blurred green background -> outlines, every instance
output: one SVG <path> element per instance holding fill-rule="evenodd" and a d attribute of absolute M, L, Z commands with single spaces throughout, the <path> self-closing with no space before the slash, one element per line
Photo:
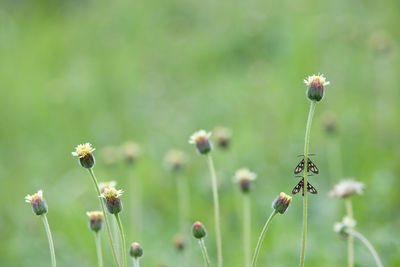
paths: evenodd
<path fill-rule="evenodd" d="M 365 194 L 352 199 L 358 229 L 373 243 L 386 266 L 400 266 L 400 196 L 400 153 L 399 26 L 400 2 L 396 0 L 368 1 L 209 1 L 178 0 L 162 1 L 21 1 L 2 0 L 0 6 L 0 148 L 1 152 L 0 171 L 2 204 L 0 208 L 0 266 L 50 266 L 48 246 L 42 223 L 24 201 L 24 195 L 42 189 L 49 206 L 48 217 L 53 233 L 59 266 L 97 266 L 93 235 L 88 229 L 85 211 L 99 208 L 94 189 L 87 173 L 70 154 L 76 144 L 90 141 L 96 148 L 97 164 L 95 170 L 100 181 L 115 180 L 127 192 L 122 196 L 125 206 L 122 218 L 127 234 L 127 242 L 139 241 L 145 249 L 142 266 L 184 266 L 182 254 L 174 248 L 172 240 L 179 230 L 177 215 L 176 177 L 163 167 L 163 157 L 170 148 L 182 149 L 190 156 L 182 176 L 190 183 L 191 221 L 201 220 L 209 230 L 207 245 L 215 266 L 215 250 L 212 200 L 206 158 L 197 154 L 193 146 L 188 144 L 189 136 L 197 129 L 213 130 L 217 126 L 229 127 L 233 134 L 231 147 L 226 151 L 215 149 L 213 155 L 221 184 L 220 191 L 225 266 L 242 266 L 241 195 L 231 179 L 236 169 L 245 166 L 258 174 L 252 194 L 252 249 L 271 208 L 271 202 L 282 191 L 289 193 L 297 182 L 292 173 L 303 150 L 305 126 L 309 103 L 305 96 L 304 77 L 322 72 L 332 84 L 327 87 L 325 97 L 317 107 L 311 138 L 311 152 L 317 154 L 313 158 L 321 174 L 310 178 L 320 193 L 310 197 L 306 266 L 346 266 L 346 243 L 333 232 L 333 224 L 344 216 L 343 200 L 328 198 L 328 192 L 342 177 L 353 177 L 366 184 Z M 262 249 L 259 266 L 297 266 L 299 257 L 302 220 L 302 197 L 296 194 L 288 211 L 274 220 Z M 101 156 L 106 146 L 119 146 L 128 140 L 140 143 L 142 154 L 132 168 L 120 160 L 110 167 Z M 133 176 L 142 185 L 143 228 L 135 227 L 130 182 Z M 374 266 L 371 256 L 362 244 L 355 241 L 355 266 Z M 187 236 L 192 262 L 187 266 L 203 266 L 200 251 L 195 240 Z M 331 136 L 324 131 L 323 122 L 328 111 L 336 117 L 337 129 Z M 103 231 L 103 249 L 107 266 L 113 266 L 109 247 Z"/>

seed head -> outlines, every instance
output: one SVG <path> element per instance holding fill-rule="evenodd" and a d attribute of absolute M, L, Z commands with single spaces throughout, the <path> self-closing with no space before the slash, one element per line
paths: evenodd
<path fill-rule="evenodd" d="M 237 170 L 233 179 L 234 179 L 234 181 L 240 185 L 240 188 L 243 193 L 249 193 L 252 188 L 252 181 L 254 181 L 255 180 L 257 175 L 246 168 L 242 168 L 238 170 Z"/>
<path fill-rule="evenodd" d="M 164 161 L 166 168 L 172 171 L 179 171 L 184 166 L 187 161 L 187 158 L 184 152 L 177 150 L 170 150 L 166 155 Z"/>
<path fill-rule="evenodd" d="M 232 136 L 231 132 L 228 128 L 220 127 L 216 127 L 214 131 L 214 135 L 217 142 L 217 145 L 222 148 L 228 148 L 230 143 L 231 137 Z"/>
<path fill-rule="evenodd" d="M 173 243 L 176 249 L 180 251 L 184 250 L 185 246 L 185 241 L 183 237 L 179 235 L 177 236 L 175 236 L 173 240 Z"/>
<path fill-rule="evenodd" d="M 334 231 L 338 233 L 343 238 L 347 238 L 348 236 L 348 229 L 352 229 L 355 227 L 356 223 L 356 221 L 346 216 L 342 220 L 342 222 L 336 222 L 334 225 Z"/>
<path fill-rule="evenodd" d="M 25 201 L 31 205 L 33 213 L 37 215 L 42 215 L 47 213 L 48 211 L 48 207 L 46 202 L 44 198 L 43 197 L 43 192 L 44 191 L 40 190 L 38 192 L 32 195 L 29 195 L 29 194 L 25 197 Z"/>
<path fill-rule="evenodd" d="M 198 221 L 194 223 L 192 229 L 192 234 L 194 238 L 199 239 L 205 238 L 207 234 L 206 230 L 204 226 L 201 222 Z"/>
<path fill-rule="evenodd" d="M 131 142 L 126 142 L 122 147 L 123 156 L 125 160 L 128 164 L 132 164 L 136 162 L 137 158 L 141 155 L 141 151 L 140 147 L 137 143 Z"/>
<path fill-rule="evenodd" d="M 281 192 L 279 196 L 274 200 L 271 207 L 281 214 L 285 213 L 285 212 L 289 206 L 290 203 L 292 199 L 293 198 L 283 192 Z"/>
<path fill-rule="evenodd" d="M 123 191 L 121 190 L 117 190 L 113 187 L 107 187 L 102 194 L 103 201 L 104 201 L 107 208 L 108 212 L 112 214 L 116 214 L 122 211 L 122 203 L 119 197 L 122 195 Z"/>
<path fill-rule="evenodd" d="M 78 157 L 78 160 L 81 166 L 89 169 L 93 167 L 95 163 L 95 159 L 92 153 L 95 149 L 94 147 L 93 149 L 90 143 L 84 143 L 86 144 L 81 144 L 77 146 L 74 152 L 72 152 L 72 155 Z"/>
<path fill-rule="evenodd" d="M 131 257 L 135 258 L 139 258 L 143 256 L 143 249 L 139 243 L 135 242 L 133 242 L 130 247 L 130 252 L 129 250 Z"/>
<path fill-rule="evenodd" d="M 365 184 L 361 182 L 358 182 L 353 179 L 346 179 L 348 180 L 343 180 L 336 184 L 333 189 L 329 192 L 329 196 L 334 197 L 338 197 L 345 198 L 357 193 L 357 194 L 361 195 L 365 186 Z"/>
<path fill-rule="evenodd" d="M 200 154 L 205 154 L 209 153 L 212 149 L 212 147 L 211 143 L 209 139 L 211 135 L 211 133 L 207 133 L 205 130 L 201 130 L 199 131 L 194 133 L 190 138 L 189 143 L 191 144 L 195 144 L 197 149 Z"/>
<path fill-rule="evenodd" d="M 104 193 L 105 188 L 115 188 L 117 184 L 116 181 L 111 181 L 107 182 L 103 182 L 99 184 L 99 188 L 101 193 Z"/>
<path fill-rule="evenodd" d="M 103 223 L 103 213 L 100 211 L 91 211 L 86 213 L 89 218 L 89 229 L 91 229 L 93 231 L 97 232 L 101 230 Z"/>
<path fill-rule="evenodd" d="M 319 102 L 324 96 L 324 88 L 325 86 L 330 84 L 323 75 L 313 75 L 306 78 L 308 79 L 304 81 L 308 87 L 306 94 L 309 100 Z"/>

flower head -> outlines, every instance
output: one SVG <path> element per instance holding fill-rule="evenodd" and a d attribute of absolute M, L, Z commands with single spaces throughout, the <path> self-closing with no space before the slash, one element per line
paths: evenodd
<path fill-rule="evenodd" d="M 251 189 L 252 181 L 254 181 L 255 180 L 257 175 L 246 168 L 242 168 L 238 170 L 237 170 L 233 179 L 235 180 L 233 181 L 239 183 L 241 190 L 244 193 L 248 193 Z"/>
<path fill-rule="evenodd" d="M 99 188 L 101 193 L 104 193 L 104 190 L 107 188 L 115 188 L 117 184 L 116 181 L 110 181 L 108 182 L 103 182 L 99 184 Z"/>
<path fill-rule="evenodd" d="M 215 138 L 219 147 L 224 148 L 228 148 L 230 141 L 232 135 L 230 130 L 228 128 L 222 127 L 217 127 L 216 129 L 215 127 L 214 134 Z"/>
<path fill-rule="evenodd" d="M 119 158 L 118 151 L 117 147 L 113 146 L 107 146 L 103 148 L 102 148 L 100 152 L 100 158 L 102 162 L 103 163 L 108 166 L 111 166 L 115 164 Z"/>
<path fill-rule="evenodd" d="M 200 222 L 198 221 L 194 223 L 192 229 L 192 233 L 193 237 L 197 239 L 201 239 L 205 237 L 206 237 L 207 233 L 205 228 L 203 224 Z"/>
<path fill-rule="evenodd" d="M 25 198 L 25 202 L 31 204 L 32 210 L 34 214 L 39 215 L 46 214 L 48 211 L 48 207 L 46 202 L 44 198 L 43 197 L 43 192 L 44 191 L 40 190 L 38 192 L 32 195 L 30 195 L 28 194 Z"/>
<path fill-rule="evenodd" d="M 106 187 L 101 195 L 106 205 L 108 212 L 112 214 L 116 214 L 122 211 L 122 203 L 119 197 L 122 195 L 123 191 L 121 190 L 117 190 L 113 187 Z"/>
<path fill-rule="evenodd" d="M 139 258 L 143 256 L 143 249 L 139 243 L 135 242 L 133 242 L 130 247 L 130 252 L 129 250 L 131 257 L 135 258 Z"/>
<path fill-rule="evenodd" d="M 84 143 L 86 144 L 81 144 L 76 147 L 74 152 L 72 152 L 72 155 L 78 157 L 80 165 L 85 168 L 89 168 L 89 169 L 93 167 L 95 163 L 95 159 L 92 153 L 94 150 L 95 152 L 95 148 L 92 148 L 91 144 L 89 143 Z"/>
<path fill-rule="evenodd" d="M 189 142 L 191 144 L 195 144 L 199 153 L 202 154 L 206 154 L 210 152 L 212 148 L 212 147 L 211 143 L 209 139 L 211 135 L 211 134 L 209 131 L 208 133 L 204 130 L 200 130 L 196 132 L 190 137 Z"/>
<path fill-rule="evenodd" d="M 310 76 L 306 79 L 304 81 L 308 88 L 307 91 L 307 96 L 309 100 L 314 101 L 319 101 L 323 98 L 324 94 L 324 88 L 325 86 L 330 84 L 323 75 L 314 75 Z"/>
<path fill-rule="evenodd" d="M 165 165 L 169 170 L 176 171 L 180 170 L 187 161 L 187 158 L 184 152 L 177 150 L 170 150 L 166 155 L 164 161 Z"/>
<path fill-rule="evenodd" d="M 347 216 L 342 219 L 342 222 L 336 222 L 334 225 L 334 231 L 340 234 L 341 237 L 346 238 L 348 235 L 348 231 L 349 229 L 353 229 L 356 225 L 356 221 Z"/>
<path fill-rule="evenodd" d="M 283 192 L 281 192 L 279 196 L 276 198 L 272 204 L 273 209 L 282 214 L 286 211 L 292 199 L 293 198 Z"/>
<path fill-rule="evenodd" d="M 185 246 L 185 242 L 184 238 L 180 235 L 178 235 L 174 237 L 173 242 L 174 245 L 176 249 L 180 251 L 184 250 Z"/>
<path fill-rule="evenodd" d="M 365 186 L 365 184 L 361 182 L 358 182 L 353 179 L 346 179 L 348 180 L 343 180 L 336 184 L 333 189 L 329 192 L 329 196 L 334 197 L 338 197 L 345 198 L 357 193 L 361 195 Z"/>
<path fill-rule="evenodd" d="M 91 211 L 86 213 L 89 218 L 89 228 L 93 231 L 97 232 L 101 230 L 103 222 L 103 213 L 100 211 Z"/>
<path fill-rule="evenodd" d="M 132 142 L 126 142 L 126 143 L 122 145 L 122 150 L 123 156 L 125 160 L 128 164 L 133 164 L 137 159 L 140 156 L 141 152 L 140 146 L 136 143 Z"/>

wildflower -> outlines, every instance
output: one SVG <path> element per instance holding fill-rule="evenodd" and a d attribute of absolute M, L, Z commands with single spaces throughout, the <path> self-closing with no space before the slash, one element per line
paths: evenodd
<path fill-rule="evenodd" d="M 130 251 L 129 251 L 131 256 L 134 258 L 139 258 L 143 256 L 143 249 L 139 243 L 135 242 L 133 242 L 130 247 Z"/>
<path fill-rule="evenodd" d="M 348 180 L 343 180 L 334 186 L 334 188 L 329 192 L 329 196 L 334 197 L 338 197 L 345 198 L 350 196 L 356 193 L 360 195 L 364 192 L 363 191 L 365 184 L 361 182 L 358 182 L 353 179 L 346 179 Z"/>
<path fill-rule="evenodd" d="M 216 129 L 215 127 L 214 134 L 215 138 L 219 147 L 223 148 L 227 148 L 229 146 L 231 137 L 231 133 L 229 129 L 227 128 L 221 127 L 217 127 Z"/>
<path fill-rule="evenodd" d="M 93 231 L 97 232 L 101 230 L 103 223 L 103 213 L 99 211 L 91 211 L 86 213 L 89 218 L 89 228 Z"/>
<path fill-rule="evenodd" d="M 334 225 L 334 231 L 340 234 L 341 237 L 346 238 L 348 237 L 348 229 L 352 229 L 355 227 L 356 223 L 356 221 L 347 216 L 345 216 L 342 220 L 342 222 L 336 222 Z"/>
<path fill-rule="evenodd" d="M 89 169 L 93 167 L 95 163 L 95 159 L 92 153 L 95 149 L 94 147 L 93 149 L 90 143 L 84 143 L 86 144 L 81 144 L 77 146 L 74 152 L 72 152 L 73 157 L 74 156 L 77 156 L 80 164 L 82 167 L 87 168 Z"/>
<path fill-rule="evenodd" d="M 179 235 L 174 237 L 173 242 L 174 245 L 177 250 L 182 251 L 185 247 L 185 241 L 183 237 Z"/>
<path fill-rule="evenodd" d="M 325 86 L 330 84 L 323 75 L 312 75 L 307 78 L 307 80 L 304 80 L 305 84 L 308 86 L 307 93 L 306 93 L 309 100 L 314 101 L 319 101 L 323 98 L 324 94 L 324 88 Z"/>
<path fill-rule="evenodd" d="M 29 195 L 29 194 L 25 197 L 25 201 L 31 205 L 33 213 L 37 215 L 42 215 L 47 213 L 48 211 L 48 207 L 46 202 L 44 198 L 43 197 L 43 192 L 44 191 L 40 190 L 38 192 L 32 195 Z"/>
<path fill-rule="evenodd" d="M 200 222 L 198 221 L 194 223 L 192 229 L 192 235 L 197 239 L 201 239 L 205 237 L 206 237 L 207 233 L 205 228 L 203 224 Z"/>
<path fill-rule="evenodd" d="M 190 138 L 189 143 L 191 144 L 195 144 L 197 149 L 200 154 L 205 154 L 209 153 L 212 149 L 212 147 L 211 143 L 209 139 L 211 135 L 211 133 L 207 133 L 205 130 L 201 130 L 199 131 L 194 133 Z"/>
<path fill-rule="evenodd" d="M 169 169 L 173 171 L 177 171 L 180 170 L 187 161 L 185 153 L 181 151 L 175 150 L 170 150 L 166 155 L 164 160 L 165 166 Z"/>
<path fill-rule="evenodd" d="M 99 188 L 101 193 L 104 193 L 104 190 L 107 188 L 115 188 L 117 184 L 116 181 L 110 181 L 108 182 L 103 182 L 99 184 Z"/>
<path fill-rule="evenodd" d="M 281 192 L 279 196 L 276 198 L 272 204 L 273 209 L 282 214 L 286 211 L 292 199 L 293 198 L 287 195 L 283 192 Z"/>
<path fill-rule="evenodd" d="M 234 179 L 235 182 L 239 183 L 241 191 L 244 193 L 248 193 L 251 189 L 252 181 L 254 181 L 255 180 L 257 175 L 246 168 L 242 168 L 238 170 L 237 170 L 233 179 Z"/>
<path fill-rule="evenodd" d="M 133 164 L 141 154 L 141 150 L 139 145 L 133 142 L 125 142 L 127 143 L 123 144 L 122 149 L 123 156 L 125 160 L 128 164 Z"/>
<path fill-rule="evenodd" d="M 114 146 L 107 146 L 103 148 L 102 148 L 100 152 L 100 156 L 101 162 L 102 162 L 106 165 L 110 166 L 115 164 L 117 162 L 118 158 L 118 151 L 116 147 Z"/>
<path fill-rule="evenodd" d="M 117 214 L 122 211 L 122 203 L 119 197 L 122 195 L 123 191 L 121 190 L 117 190 L 113 187 L 106 187 L 101 195 L 106 205 L 108 212 L 112 214 Z"/>

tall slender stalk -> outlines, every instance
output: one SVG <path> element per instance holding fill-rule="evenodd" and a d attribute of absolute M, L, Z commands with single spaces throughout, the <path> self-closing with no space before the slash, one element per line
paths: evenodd
<path fill-rule="evenodd" d="M 250 254 L 250 247 L 251 239 L 250 235 L 251 231 L 250 202 L 249 195 L 246 193 L 243 194 L 243 236 L 244 262 L 244 266 L 246 267 L 250 266 L 250 259 L 251 261 Z"/>
<path fill-rule="evenodd" d="M 101 245 L 101 237 L 99 232 L 96 232 L 94 233 L 95 237 L 96 249 L 98 261 L 98 265 L 99 267 L 103 267 L 103 261 Z"/>
<path fill-rule="evenodd" d="M 316 101 L 311 101 L 309 113 L 306 128 L 305 138 L 304 151 L 304 160 L 305 164 L 304 173 L 304 188 L 306 189 L 307 187 L 307 178 L 308 170 L 307 166 L 309 150 L 310 135 L 312 122 L 313 117 L 316 105 Z M 303 205 L 303 222 L 302 239 L 301 248 L 300 263 L 300 267 L 304 267 L 305 251 L 306 242 L 307 224 L 307 191 L 308 190 L 304 190 Z"/>
<path fill-rule="evenodd" d="M 348 244 L 348 267 L 353 267 L 354 265 L 354 239 L 353 235 L 349 235 L 348 238 L 347 242 Z M 353 220 L 353 212 L 352 205 L 351 201 L 349 197 L 346 197 L 345 199 L 346 211 L 348 217 L 352 220 Z M 349 226 L 350 230 L 352 230 L 352 226 L 351 229 Z"/>
<path fill-rule="evenodd" d="M 360 240 L 368 249 L 373 257 L 378 267 L 383 267 L 383 265 L 376 251 L 370 242 L 360 233 L 352 229 L 348 229 L 347 231 L 351 237 L 352 236 L 353 236 Z"/>
<path fill-rule="evenodd" d="M 140 267 L 139 260 L 139 258 L 133 258 L 133 267 Z"/>
<path fill-rule="evenodd" d="M 199 243 L 202 253 L 205 263 L 206 266 L 209 267 L 211 266 L 210 263 L 209 257 L 207 251 L 204 240 L 202 237 L 200 240 L 199 238 Z"/>
<path fill-rule="evenodd" d="M 126 249 L 126 244 L 125 237 L 121 221 L 118 212 L 117 214 L 116 212 L 115 217 L 117 221 L 120 232 L 122 246 L 122 250 L 123 266 L 126 267 L 127 267 Z"/>
<path fill-rule="evenodd" d="M 51 257 L 52 266 L 55 267 L 56 267 L 56 259 L 54 247 L 52 236 L 47 218 L 46 214 L 42 214 L 41 217 L 42 218 L 48 240 Z"/>
<path fill-rule="evenodd" d="M 95 176 L 94 172 L 92 168 L 88 169 L 88 170 L 95 186 L 102 211 L 104 216 L 104 220 L 106 225 L 107 232 L 111 248 L 114 259 L 115 262 L 117 267 L 120 267 L 117 256 L 113 242 L 109 224 L 106 211 L 105 212 L 104 204 L 101 198 L 101 193 L 99 187 L 98 182 Z"/>
<path fill-rule="evenodd" d="M 223 266 L 222 247 L 221 233 L 220 224 L 220 212 L 219 207 L 218 190 L 217 179 L 214 165 L 211 153 L 209 153 L 208 156 L 208 164 L 211 176 L 212 186 L 214 205 L 214 210 L 216 238 L 218 262 L 218 266 L 221 267 Z"/>
<path fill-rule="evenodd" d="M 278 212 L 274 209 L 270 216 L 266 222 L 259 237 L 251 265 L 251 267 L 255 267 L 257 262 L 260 250 L 266 233 L 271 222 L 274 217 Z"/>

